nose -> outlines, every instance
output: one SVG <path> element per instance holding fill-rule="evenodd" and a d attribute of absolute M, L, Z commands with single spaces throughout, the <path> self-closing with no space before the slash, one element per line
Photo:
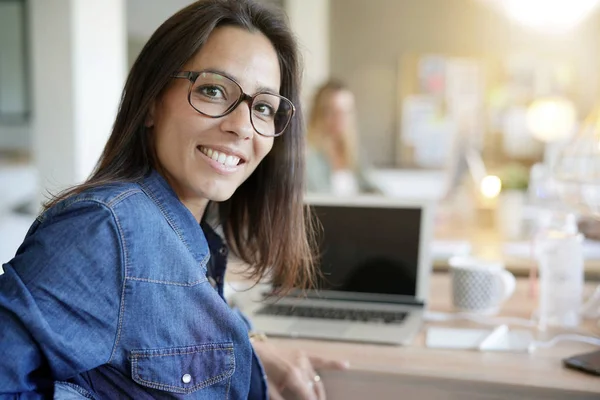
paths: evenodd
<path fill-rule="evenodd" d="M 222 118 L 221 129 L 224 131 L 236 134 L 243 139 L 251 139 L 255 133 L 251 120 L 250 108 L 246 101 L 241 101 L 231 113 Z"/>

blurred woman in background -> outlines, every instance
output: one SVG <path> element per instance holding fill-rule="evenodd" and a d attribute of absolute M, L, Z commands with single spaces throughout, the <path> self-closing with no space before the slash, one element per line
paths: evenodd
<path fill-rule="evenodd" d="M 317 89 L 310 114 L 308 125 L 307 178 L 309 192 L 323 192 L 341 195 L 352 195 L 361 192 L 378 192 L 377 188 L 368 178 L 359 159 L 358 148 L 358 138 L 354 95 L 344 83 L 338 80 L 330 80 Z"/>

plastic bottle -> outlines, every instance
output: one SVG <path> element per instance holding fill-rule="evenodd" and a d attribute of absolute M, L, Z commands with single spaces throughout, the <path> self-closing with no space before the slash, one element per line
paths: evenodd
<path fill-rule="evenodd" d="M 545 330 L 548 326 L 573 327 L 579 325 L 583 294 L 584 278 L 583 235 L 578 232 L 577 221 L 574 214 L 550 213 L 546 217 L 542 229 L 539 230 L 535 240 L 536 255 L 539 271 L 539 307 L 538 312 L 539 328 Z"/>

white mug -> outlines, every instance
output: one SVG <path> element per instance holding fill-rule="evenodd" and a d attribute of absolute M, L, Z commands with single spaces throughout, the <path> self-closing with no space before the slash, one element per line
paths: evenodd
<path fill-rule="evenodd" d="M 500 307 L 514 292 L 516 285 L 516 280 L 513 274 L 506 270 L 502 262 L 482 260 L 471 256 L 460 256 L 449 259 L 452 287 L 452 299 L 454 308 L 458 311 L 465 312 L 487 314 L 496 314 Z"/>

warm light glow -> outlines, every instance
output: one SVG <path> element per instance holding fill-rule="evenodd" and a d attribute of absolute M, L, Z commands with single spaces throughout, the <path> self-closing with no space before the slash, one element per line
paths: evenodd
<path fill-rule="evenodd" d="M 574 105 L 568 100 L 558 97 L 550 97 L 536 100 L 529 107 L 527 113 L 527 127 L 535 138 L 546 143 L 562 140 L 572 135 L 576 117 L 576 113 Z"/>
<path fill-rule="evenodd" d="M 492 199 L 498 196 L 501 190 L 502 185 L 499 177 L 491 175 L 487 175 L 481 182 L 480 187 L 481 192 L 484 197 Z"/>
<path fill-rule="evenodd" d="M 501 0 L 499 3 L 503 6 L 509 16 L 517 22 L 529 27 L 546 31 L 559 32 L 563 32 L 574 27 L 582 21 L 598 5 L 598 0 Z"/>

